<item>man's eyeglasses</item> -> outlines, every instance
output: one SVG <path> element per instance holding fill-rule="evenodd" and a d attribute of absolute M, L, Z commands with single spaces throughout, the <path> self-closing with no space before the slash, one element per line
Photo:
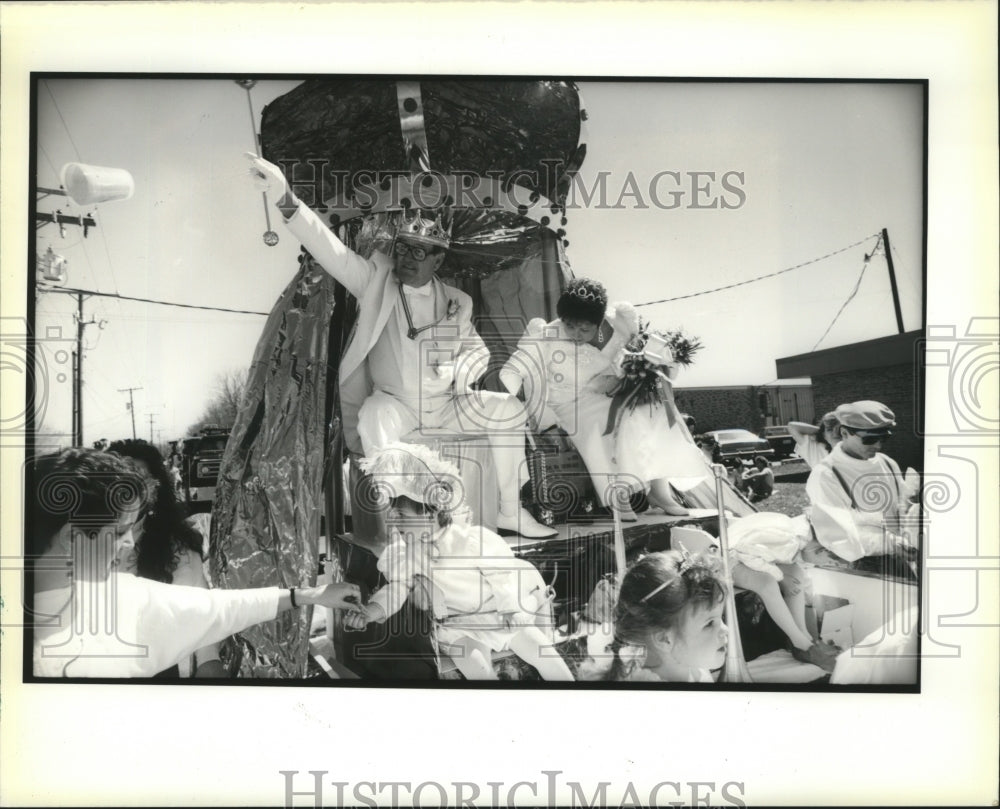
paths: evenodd
<path fill-rule="evenodd" d="M 418 245 L 409 244 L 402 241 L 397 241 L 394 249 L 396 255 L 402 258 L 409 254 L 417 261 L 421 261 L 425 259 L 429 253 L 427 249 Z"/>

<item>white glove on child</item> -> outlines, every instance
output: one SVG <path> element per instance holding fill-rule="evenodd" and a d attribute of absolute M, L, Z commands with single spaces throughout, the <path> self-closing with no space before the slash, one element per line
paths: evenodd
<path fill-rule="evenodd" d="M 256 188 L 275 197 L 280 197 L 288 191 L 287 180 L 279 167 L 249 152 L 243 153 L 251 164 L 250 173 L 253 182 Z"/>

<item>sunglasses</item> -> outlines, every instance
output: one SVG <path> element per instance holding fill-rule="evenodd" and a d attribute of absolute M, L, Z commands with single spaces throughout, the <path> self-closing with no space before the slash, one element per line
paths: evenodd
<path fill-rule="evenodd" d="M 421 261 L 425 259 L 429 253 L 427 249 L 423 247 L 406 243 L 407 242 L 397 241 L 394 249 L 396 256 L 404 257 L 408 254 L 412 256 L 416 261 Z"/>
<path fill-rule="evenodd" d="M 864 433 L 857 431 L 852 431 L 852 434 L 858 436 L 864 445 L 872 445 L 886 441 L 893 434 L 889 433 L 878 433 L 876 434 Z"/>

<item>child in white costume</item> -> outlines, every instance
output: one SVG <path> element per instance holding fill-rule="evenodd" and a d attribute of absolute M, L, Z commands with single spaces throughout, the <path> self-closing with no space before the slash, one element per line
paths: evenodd
<path fill-rule="evenodd" d="M 344 626 L 358 630 L 370 622 L 383 622 L 412 597 L 417 607 L 433 611 L 438 642 L 468 680 L 496 679 L 491 652 L 508 649 L 536 668 L 545 680 L 573 680 L 572 673 L 552 646 L 549 598 L 542 577 L 532 565 L 515 558 L 508 544 L 493 532 L 452 517 L 462 504 L 461 478 L 456 467 L 423 446 L 394 443 L 362 463 L 386 501 L 392 504 L 386 519 L 392 539 L 378 559 L 378 568 L 388 581 L 363 607 L 348 614 Z"/>
<path fill-rule="evenodd" d="M 793 518 L 774 512 L 760 512 L 727 521 L 727 534 L 731 556 L 731 573 L 734 585 L 755 592 L 761 599 L 767 612 L 789 640 L 793 657 L 802 662 L 814 664 L 827 671 L 832 671 L 839 650 L 836 646 L 815 641 L 809 633 L 805 619 L 806 593 L 806 573 L 798 563 L 800 551 L 811 541 L 812 535 L 808 519 L 803 515 Z M 698 547 L 691 550 L 718 552 L 717 545 L 709 549 Z"/>

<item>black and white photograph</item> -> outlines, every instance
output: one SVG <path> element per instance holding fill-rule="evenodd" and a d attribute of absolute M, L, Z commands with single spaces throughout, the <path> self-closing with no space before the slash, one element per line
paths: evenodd
<path fill-rule="evenodd" d="M 325 77 L 288 80 L 39 76 L 34 87 L 37 180 L 34 333 L 69 337 L 36 344 L 36 379 L 69 354 L 72 366 L 35 389 L 34 556 L 72 558 L 75 540 L 51 537 L 74 517 L 59 488 L 76 474 L 129 475 L 123 457 L 140 462 L 136 501 L 118 515 L 118 537 L 87 581 L 129 575 L 138 604 L 117 584 L 113 614 L 137 616 L 108 639 L 75 633 L 64 568 L 36 574 L 34 614 L 66 613 L 59 630 L 35 624 L 33 677 L 178 677 L 407 681 L 569 682 L 916 686 L 922 449 L 913 358 L 924 336 L 922 250 L 925 82 L 556 81 L 552 79 Z M 225 592 L 218 604 L 203 593 L 144 585 L 148 580 Z"/>
<path fill-rule="evenodd" d="M 16 135 L 24 162 L 4 165 L 4 679 L 36 703 L 80 704 L 113 696 L 178 734 L 180 716 L 243 747 L 280 729 L 309 728 L 286 756 L 269 740 L 256 747 L 251 787 L 208 785 L 208 800 L 295 804 L 472 805 L 539 803 L 674 805 L 871 801 L 855 788 L 810 797 L 780 780 L 761 750 L 743 772 L 700 768 L 698 752 L 734 717 L 734 744 L 773 744 L 831 775 L 860 733 L 865 751 L 889 745 L 898 768 L 920 715 L 912 706 L 956 687 L 960 662 L 996 682 L 995 516 L 981 500 L 995 476 L 997 341 L 996 273 L 956 310 L 948 294 L 973 287 L 942 261 L 940 238 L 956 221 L 939 195 L 939 159 L 957 160 L 947 179 L 958 186 L 968 163 L 942 135 L 935 80 L 928 70 L 771 70 L 591 69 L 577 57 L 559 69 L 454 61 L 295 60 L 274 58 L 195 63 L 39 60 L 5 94 L 26 112 Z M 16 802 L 161 801 L 133 778 L 102 787 L 92 772 L 83 793 L 61 786 L 12 793 Z M 657 733 L 645 727 L 629 739 L 629 767 L 613 739 L 644 714 L 668 733 L 683 725 L 677 771 L 655 766 Z M 508 767 L 485 770 L 467 745 L 485 735 L 485 746 L 533 741 Z M 383 736 L 409 735 L 431 721 L 427 751 L 378 755 Z M 583 745 L 591 770 L 544 751 L 563 739 Z M 996 256 L 996 230 L 981 249 L 953 247 L 955 258 Z M 867 777 L 888 794 L 899 773 Z M 963 765 L 981 774 L 989 755 Z M 120 729 L 145 734 L 137 717 Z"/>

